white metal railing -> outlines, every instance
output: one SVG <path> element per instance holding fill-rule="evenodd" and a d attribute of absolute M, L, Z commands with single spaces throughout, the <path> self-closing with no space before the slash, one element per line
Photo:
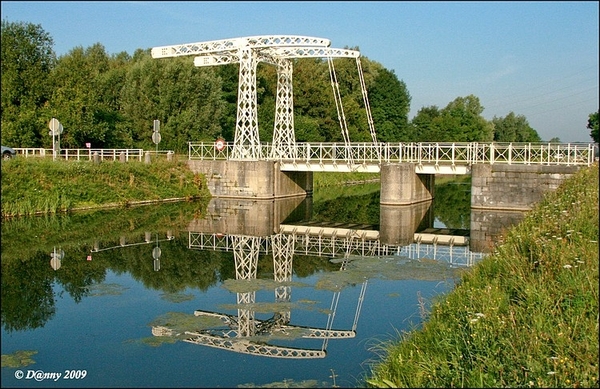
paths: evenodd
<path fill-rule="evenodd" d="M 67 160 L 71 159 L 82 160 L 92 160 L 97 153 L 99 160 L 120 160 L 122 156 L 127 161 L 134 159 L 141 161 L 144 155 L 144 149 L 90 149 L 61 149 L 60 154 L 56 156 Z"/>
<path fill-rule="evenodd" d="M 132 159 L 141 161 L 145 153 L 143 149 L 99 149 L 86 148 L 84 149 L 60 149 L 60 152 L 55 156 L 58 158 L 68 160 L 92 160 L 96 153 L 101 160 L 120 160 L 122 155 L 127 162 Z M 15 148 L 16 153 L 25 157 L 53 157 L 54 153 L 52 149 L 36 148 Z M 153 151 L 149 153 L 154 153 Z"/>
<path fill-rule="evenodd" d="M 21 155 L 25 157 L 25 158 L 32 157 L 43 157 L 47 156 L 47 150 L 43 148 L 14 148 L 14 149 L 17 153 L 17 155 Z M 52 149 L 49 150 L 49 155 L 52 156 Z"/>
<path fill-rule="evenodd" d="M 358 143 L 317 143 L 305 142 L 297 143 L 292 157 L 287 158 L 283 157 L 271 158 L 272 144 L 263 142 L 259 155 L 259 160 L 276 160 L 287 163 L 300 164 L 326 164 L 335 163 L 370 164 L 393 163 L 414 163 L 420 165 L 449 165 L 496 164 L 555 165 L 583 165 L 588 166 L 594 163 L 598 145 L 591 143 L 572 143 L 566 144 L 550 143 L 546 144 L 524 143 Z M 228 160 L 232 154 L 233 143 L 221 143 L 218 148 L 215 143 L 200 142 L 200 143 L 189 142 L 189 160 Z"/>

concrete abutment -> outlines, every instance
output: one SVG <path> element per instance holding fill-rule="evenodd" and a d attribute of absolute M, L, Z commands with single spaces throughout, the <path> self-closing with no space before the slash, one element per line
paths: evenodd
<path fill-rule="evenodd" d="M 578 171 L 579 166 L 518 165 L 493 164 L 474 164 L 471 168 L 472 179 L 471 184 L 471 208 L 476 209 L 491 209 L 517 211 L 524 211 L 529 210 L 544 197 L 546 193 L 554 191 L 568 178 Z"/>
<path fill-rule="evenodd" d="M 197 160 L 189 160 L 188 165 L 194 173 L 201 173 L 206 177 L 208 189 L 213 197 L 243 198 L 258 199 L 275 199 L 289 197 L 312 195 L 313 190 L 313 172 L 296 172 L 280 171 L 278 162 L 273 161 Z"/>

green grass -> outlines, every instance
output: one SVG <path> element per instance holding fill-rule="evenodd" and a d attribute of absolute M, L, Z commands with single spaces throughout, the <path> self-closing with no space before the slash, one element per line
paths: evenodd
<path fill-rule="evenodd" d="M 519 224 L 508 231 L 502 244 L 488 257 L 463 276 L 460 282 L 452 292 L 435 300 L 430 311 L 426 313 L 422 327 L 398 335 L 399 339 L 382 342 L 374 347 L 380 358 L 372 364 L 366 384 L 373 387 L 598 387 L 598 305 L 599 301 L 598 234 L 598 165 L 580 171 L 547 196 Z"/>
<path fill-rule="evenodd" d="M 77 209 L 93 208 L 109 206 L 125 206 L 138 202 L 179 198 L 185 199 L 210 197 L 204 177 L 189 170 L 185 162 L 154 161 L 150 164 L 138 161 L 131 161 L 124 163 L 116 161 L 106 161 L 96 164 L 90 161 L 57 161 L 41 158 L 17 158 L 2 162 L 1 195 L 2 217 L 42 214 L 49 214 Z"/>

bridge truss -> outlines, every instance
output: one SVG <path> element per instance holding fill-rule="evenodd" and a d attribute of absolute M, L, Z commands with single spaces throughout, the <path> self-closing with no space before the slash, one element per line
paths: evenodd
<path fill-rule="evenodd" d="M 264 158 L 258 130 L 256 73 L 257 63 L 262 62 L 277 66 L 277 88 L 275 117 L 273 135 L 273 145 L 268 156 L 272 158 L 297 158 L 297 149 L 295 142 L 293 107 L 293 92 L 292 79 L 293 71 L 292 58 L 327 58 L 332 87 L 340 125 L 345 144 L 350 143 L 339 87 L 332 58 L 355 58 L 357 65 L 368 124 L 373 143 L 377 142 L 360 60 L 360 53 L 355 50 L 331 48 L 329 40 L 323 38 L 287 35 L 273 35 L 271 36 L 256 36 L 156 47 L 151 50 L 152 58 L 160 58 L 195 55 L 194 63 L 197 67 L 221 65 L 235 63 L 239 64 L 238 98 L 236 126 L 233 149 L 229 158 L 234 159 L 255 160 Z"/>

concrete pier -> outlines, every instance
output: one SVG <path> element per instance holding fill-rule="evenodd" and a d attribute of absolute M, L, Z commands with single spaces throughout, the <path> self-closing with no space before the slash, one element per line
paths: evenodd
<path fill-rule="evenodd" d="M 434 191 L 435 175 L 431 174 L 419 174 L 415 173 L 415 165 L 410 163 L 402 164 L 382 164 L 380 173 L 381 177 L 380 205 L 409 205 L 432 200 L 434 196 Z"/>
<path fill-rule="evenodd" d="M 312 202 L 306 201 L 301 197 L 291 197 L 277 200 L 259 200 L 224 198 L 214 198 L 209 201 L 205 218 L 191 220 L 188 227 L 188 231 L 193 232 L 230 234 L 253 236 L 270 236 L 279 232 L 280 224 L 285 220 L 293 220 L 294 217 L 305 218 L 312 212 Z"/>

